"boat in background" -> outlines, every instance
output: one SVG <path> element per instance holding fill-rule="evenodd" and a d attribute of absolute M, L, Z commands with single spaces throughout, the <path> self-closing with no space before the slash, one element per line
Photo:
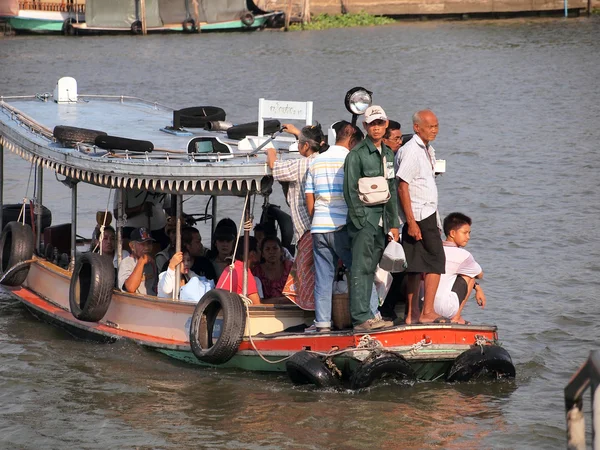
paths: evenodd
<path fill-rule="evenodd" d="M 248 31 L 269 27 L 283 26 L 283 13 L 261 11 L 252 0 L 230 0 L 225 2 L 218 0 L 87 0 L 85 23 L 72 23 L 72 31 L 66 34 L 109 34 L 130 33 L 134 34 L 179 32 Z"/>
<path fill-rule="evenodd" d="M 0 0 L 0 20 L 5 21 L 17 33 L 61 33 L 66 34 L 69 29 L 69 24 L 74 23 L 82 23 L 85 19 L 85 0 L 56 1 L 46 0 L 33 1 L 13 0 Z"/>

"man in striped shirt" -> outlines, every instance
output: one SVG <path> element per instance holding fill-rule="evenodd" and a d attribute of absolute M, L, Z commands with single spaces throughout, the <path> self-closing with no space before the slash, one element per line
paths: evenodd
<path fill-rule="evenodd" d="M 315 268 L 315 285 L 314 289 L 315 307 L 315 325 L 318 332 L 326 332 L 331 330 L 332 286 L 339 258 L 349 270 L 351 264 L 351 253 L 350 242 L 346 226 L 348 208 L 343 195 L 344 163 L 347 155 L 352 147 L 362 140 L 362 134 L 359 129 L 346 121 L 338 122 L 336 133 L 336 144 L 329 147 L 327 151 L 319 155 L 310 162 L 307 176 L 305 189 L 308 212 L 312 216 L 311 231 L 313 242 L 313 252 Z"/>

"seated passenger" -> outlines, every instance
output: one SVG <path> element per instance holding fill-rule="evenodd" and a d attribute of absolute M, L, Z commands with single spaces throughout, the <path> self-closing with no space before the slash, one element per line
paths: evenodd
<path fill-rule="evenodd" d="M 257 240 L 257 245 L 260 250 L 262 243 L 263 239 L 267 236 L 277 236 L 277 231 L 272 227 L 259 223 L 254 226 L 254 236 Z M 290 252 L 287 248 L 283 247 L 283 259 L 286 260 L 294 261 L 294 258 Z"/>
<path fill-rule="evenodd" d="M 181 243 L 182 249 L 188 251 L 192 259 L 191 270 L 201 277 L 203 276 L 210 280 L 216 281 L 218 278 L 212 263 L 205 255 L 206 251 L 202 244 L 200 233 L 196 228 L 189 226 L 183 228 L 181 235 Z"/>
<path fill-rule="evenodd" d="M 100 253 L 112 259 L 115 269 L 118 269 L 117 255 L 115 248 L 115 242 L 116 232 L 112 226 L 105 226 L 102 242 L 98 241 L 100 240 L 101 231 L 98 226 L 94 231 L 91 246 L 91 252 Z M 129 252 L 122 250 L 122 259 L 123 259 L 129 256 Z"/>
<path fill-rule="evenodd" d="M 217 288 L 222 289 L 239 294 L 243 293 L 243 267 L 244 245 L 243 236 L 239 240 L 235 257 L 234 268 L 230 271 L 229 265 L 222 273 L 217 283 Z M 247 277 L 247 297 L 256 305 L 260 305 L 260 299 L 259 292 L 255 278 L 251 271 L 251 267 L 258 263 L 257 243 L 255 237 L 249 237 L 249 247 Z"/>
<path fill-rule="evenodd" d="M 212 248 L 210 254 L 210 259 L 213 265 L 217 277 L 219 277 L 228 264 L 228 259 L 232 258 L 237 231 L 237 227 L 233 228 L 228 224 L 224 224 L 224 220 L 231 221 L 231 219 L 224 219 L 218 223 L 212 238 Z"/>
<path fill-rule="evenodd" d="M 209 281 L 204 277 L 200 277 L 190 269 L 192 263 L 192 259 L 188 251 L 186 250 L 174 254 L 170 260 L 167 270 L 163 272 L 159 275 L 158 290 L 158 297 L 165 298 L 171 298 L 173 295 L 173 290 L 176 283 L 175 279 L 176 267 L 182 263 L 180 274 L 180 281 L 179 286 L 180 292 L 179 299 L 198 302 L 205 293 L 214 287 L 214 281 Z"/>
<path fill-rule="evenodd" d="M 483 278 L 483 272 L 481 267 L 474 259 L 470 252 L 464 249 L 470 239 L 471 223 L 471 218 L 461 213 L 450 213 L 444 220 L 443 226 L 446 239 L 443 243 L 446 258 L 445 273 L 441 275 L 440 283 L 435 296 L 434 305 L 434 311 L 444 317 L 450 318 L 452 323 L 465 324 L 471 324 L 461 317 L 461 313 L 472 290 L 475 289 L 477 304 L 483 308 L 487 302 L 482 288 L 474 280 Z"/>
<path fill-rule="evenodd" d="M 155 259 L 157 268 L 159 273 L 167 270 L 168 264 L 170 260 L 175 253 L 176 239 L 176 222 L 175 217 L 168 217 L 164 230 L 169 239 L 169 245 L 165 248 L 156 254 Z"/>
<path fill-rule="evenodd" d="M 134 229 L 131 233 L 129 243 L 131 254 L 122 260 L 118 270 L 118 287 L 125 292 L 156 296 L 157 292 L 157 272 L 154 259 L 151 254 L 153 239 L 147 229 L 142 227 Z"/>
<path fill-rule="evenodd" d="M 263 239 L 261 247 L 261 255 L 264 262 L 254 268 L 253 272 L 258 277 L 262 284 L 265 299 L 269 299 L 282 297 L 282 292 L 294 262 L 288 260 L 284 260 L 282 246 L 280 241 L 277 237 L 269 236 Z"/>

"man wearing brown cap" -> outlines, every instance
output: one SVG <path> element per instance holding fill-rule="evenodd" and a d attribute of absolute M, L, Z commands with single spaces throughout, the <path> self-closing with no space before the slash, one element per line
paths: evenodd
<path fill-rule="evenodd" d="M 154 259 L 151 254 L 153 240 L 148 229 L 142 227 L 135 229 L 131 232 L 129 246 L 130 244 L 131 254 L 122 260 L 119 266 L 118 273 L 118 287 L 125 292 L 157 296 L 157 271 Z"/>
<path fill-rule="evenodd" d="M 394 154 L 382 141 L 388 125 L 388 119 L 382 107 L 373 105 L 366 110 L 363 123 L 368 136 L 350 152 L 346 158 L 344 166 L 344 195 L 348 208 L 347 225 L 352 247 L 352 263 L 349 286 L 351 316 L 355 332 L 365 332 L 393 325 L 374 316 L 370 304 L 375 271 L 383 253 L 388 233 L 397 241 L 399 236 L 399 226 L 396 184 L 394 174 Z"/>

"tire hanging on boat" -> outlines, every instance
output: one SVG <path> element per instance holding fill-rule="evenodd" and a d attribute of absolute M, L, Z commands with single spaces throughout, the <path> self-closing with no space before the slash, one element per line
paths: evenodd
<path fill-rule="evenodd" d="M 72 23 L 76 22 L 74 18 L 70 18 L 66 19 L 63 23 L 62 28 L 62 34 L 65 36 L 74 36 L 76 33 Z"/>
<path fill-rule="evenodd" d="M 240 296 L 221 289 L 213 289 L 205 294 L 195 308 L 191 321 L 189 340 L 192 351 L 199 360 L 206 363 L 216 365 L 222 364 L 230 360 L 238 351 L 245 330 L 246 320 L 245 306 Z M 215 323 L 220 312 L 222 316 L 222 321 L 220 334 L 214 342 Z"/>
<path fill-rule="evenodd" d="M 131 33 L 135 35 L 138 35 L 142 33 L 142 22 L 138 20 L 135 20 L 131 25 Z"/>
<path fill-rule="evenodd" d="M 201 106 L 197 107 L 184 108 L 173 112 L 179 114 L 180 125 L 183 127 L 196 128 L 203 128 L 208 122 L 221 121 L 225 121 L 226 117 L 225 111 L 221 107 L 207 106 Z"/>
<path fill-rule="evenodd" d="M 299 385 L 312 384 L 320 388 L 327 388 L 339 386 L 340 382 L 334 375 L 332 371 L 323 361 L 319 356 L 305 351 L 301 351 L 292 355 L 286 362 L 286 371 L 290 379 L 294 384 Z"/>
<path fill-rule="evenodd" d="M 350 385 L 351 389 L 362 389 L 370 386 L 375 382 L 381 379 L 394 379 L 412 381 L 416 379 L 415 373 L 410 365 L 401 355 L 390 352 L 383 352 L 372 358 L 370 357 L 363 361 L 356 369 L 351 378 Z"/>
<path fill-rule="evenodd" d="M 90 129 L 58 125 L 53 129 L 53 135 L 57 141 L 68 147 L 75 147 L 77 143 L 83 143 L 94 144 L 95 140 L 98 136 L 107 135 L 106 132 Z"/>
<path fill-rule="evenodd" d="M 2 206 L 3 223 L 8 223 L 13 221 L 17 222 L 19 218 L 23 204 L 7 204 Z M 52 215 L 50 210 L 46 207 L 42 205 L 42 232 L 46 228 L 51 226 L 52 222 Z M 28 202 L 25 206 L 24 216 L 25 214 L 25 224 L 31 225 L 30 203 L 29 205 Z M 36 217 L 34 213 L 34 220 L 36 220 Z"/>
<path fill-rule="evenodd" d="M 24 225 L 18 222 L 10 222 L 3 228 L 0 244 L 0 278 L 4 276 L 12 267 L 18 264 L 31 259 L 33 255 L 34 247 L 34 239 L 32 229 L 29 225 Z M 7 276 L 3 278 L 2 284 L 8 286 L 18 286 L 22 284 L 27 277 L 29 270 L 29 264 L 24 264 L 23 266 L 10 272 Z"/>
<path fill-rule="evenodd" d="M 256 136 L 258 133 L 258 122 L 251 122 L 247 123 L 235 125 L 227 129 L 227 134 L 228 138 L 233 139 L 239 140 L 244 139 L 247 135 Z M 281 124 L 279 120 L 274 119 L 264 120 L 264 134 L 266 135 L 274 133 L 280 130 Z"/>
<path fill-rule="evenodd" d="M 197 32 L 198 30 L 196 23 L 194 19 L 190 18 L 191 19 L 187 19 L 182 22 L 182 28 L 183 32 L 188 33 Z"/>
<path fill-rule="evenodd" d="M 481 346 L 476 346 L 462 353 L 457 357 L 447 375 L 446 380 L 450 382 L 463 382 L 481 378 L 490 377 L 494 379 L 499 378 L 514 378 L 516 373 L 512 360 L 508 352 L 504 348 L 497 345 L 485 345 Z"/>
<path fill-rule="evenodd" d="M 71 312 L 75 318 L 88 322 L 98 322 L 104 317 L 110 305 L 112 297 L 112 293 L 115 283 L 115 272 L 112 259 L 108 257 L 95 253 L 89 252 L 81 255 L 77 258 L 76 264 L 71 279 L 69 293 L 69 301 Z"/>
<path fill-rule="evenodd" d="M 101 135 L 96 138 L 94 142 L 97 147 L 110 150 L 126 150 L 134 152 L 152 152 L 154 149 L 154 145 L 151 141 L 131 139 L 116 136 L 106 135 Z"/>

